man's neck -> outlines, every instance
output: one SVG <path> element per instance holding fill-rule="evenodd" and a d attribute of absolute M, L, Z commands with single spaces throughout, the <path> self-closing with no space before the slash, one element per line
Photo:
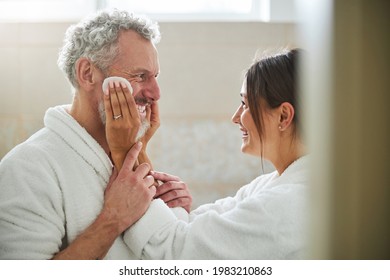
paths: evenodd
<path fill-rule="evenodd" d="M 68 113 L 97 141 L 102 147 L 107 154 L 109 154 L 109 150 L 108 145 L 106 140 L 105 129 L 104 125 L 103 125 L 99 115 L 98 109 L 93 107 L 89 101 L 83 99 L 80 95 L 76 93 L 71 106 Z"/>

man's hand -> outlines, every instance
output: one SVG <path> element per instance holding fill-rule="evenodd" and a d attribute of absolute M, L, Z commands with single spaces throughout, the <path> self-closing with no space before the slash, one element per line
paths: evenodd
<path fill-rule="evenodd" d="M 189 213 L 191 210 L 192 201 L 192 197 L 186 184 L 186 183 L 182 182 L 180 178 L 166 173 L 152 171 L 150 172 L 154 179 L 162 182 L 162 184 L 158 187 L 154 198 L 159 198 L 163 200 L 168 206 L 172 208 L 177 207 L 182 207 Z"/>
<path fill-rule="evenodd" d="M 139 219 L 144 214 L 156 192 L 153 176 L 149 175 L 150 169 L 150 165 L 146 163 L 140 164 L 133 172 L 133 167 L 137 159 L 138 154 L 141 149 L 142 144 L 139 142 L 134 145 L 127 155 L 123 166 L 118 175 L 114 172 L 107 189 L 105 193 L 105 199 L 102 214 L 112 221 L 117 222 L 118 234 L 120 234 Z"/>
<path fill-rule="evenodd" d="M 117 237 L 124 231 L 138 220 L 145 212 L 149 206 L 156 192 L 156 188 L 153 186 L 154 178 L 149 174 L 150 168 L 148 164 L 140 164 L 133 172 L 133 167 L 143 144 L 139 143 L 133 146 L 127 155 L 122 168 L 118 173 L 115 169 L 111 177 L 107 188 L 105 192 L 103 209 L 95 221 L 82 233 L 65 249 L 54 256 L 54 259 L 101 259 L 105 256 Z"/>

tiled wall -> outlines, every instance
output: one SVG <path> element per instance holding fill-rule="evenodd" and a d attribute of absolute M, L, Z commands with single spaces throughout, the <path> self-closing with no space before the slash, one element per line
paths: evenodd
<path fill-rule="evenodd" d="M 150 145 L 150 153 L 156 169 L 177 175 L 188 183 L 194 196 L 194 206 L 214 200 L 224 195 L 232 194 L 241 186 L 262 172 L 260 159 L 242 155 L 240 151 L 241 135 L 238 127 L 229 121 L 240 101 L 239 94 L 244 70 L 249 66 L 256 53 L 275 48 L 296 46 L 295 25 L 287 23 L 161 23 L 162 40 L 158 47 L 160 58 L 161 74 L 159 79 L 162 97 L 160 103 L 162 125 Z M 71 102 L 70 88 L 56 64 L 58 50 L 61 46 L 64 33 L 70 23 L 0 23 L 0 159 L 17 144 L 23 141 L 42 126 L 42 117 L 47 107 Z"/>

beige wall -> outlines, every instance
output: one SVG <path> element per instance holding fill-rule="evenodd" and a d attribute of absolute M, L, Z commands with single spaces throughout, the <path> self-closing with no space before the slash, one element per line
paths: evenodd
<path fill-rule="evenodd" d="M 296 26 L 288 23 L 160 23 L 163 38 L 158 47 L 160 55 L 161 75 L 159 79 L 162 96 L 160 104 L 162 125 L 150 146 L 150 153 L 156 169 L 178 175 L 189 184 L 194 195 L 194 205 L 210 201 L 227 194 L 232 194 L 236 189 L 262 172 L 260 160 L 240 154 L 241 134 L 237 127 L 230 122 L 230 118 L 240 102 L 239 93 L 244 69 L 248 67 L 256 53 L 261 53 L 265 50 L 289 46 L 296 46 L 295 32 Z M 16 145 L 43 126 L 42 119 L 45 111 L 48 107 L 71 102 L 70 87 L 56 64 L 58 50 L 61 46 L 64 33 L 70 23 L 0 23 L 0 78 L 1 82 L 0 95 L 0 159 Z"/>

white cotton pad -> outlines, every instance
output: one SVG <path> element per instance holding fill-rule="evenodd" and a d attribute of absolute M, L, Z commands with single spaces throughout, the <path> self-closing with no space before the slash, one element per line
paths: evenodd
<path fill-rule="evenodd" d="M 109 82 L 111 81 L 115 82 L 116 81 L 120 82 L 124 82 L 127 87 L 128 87 L 131 94 L 133 93 L 133 90 L 129 81 L 122 77 L 114 76 L 112 76 L 107 78 L 103 81 L 102 88 L 104 93 L 108 88 L 109 86 Z"/>

